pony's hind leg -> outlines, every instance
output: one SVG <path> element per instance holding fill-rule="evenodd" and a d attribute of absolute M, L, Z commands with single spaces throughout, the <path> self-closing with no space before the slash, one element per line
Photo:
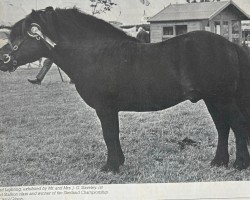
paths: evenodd
<path fill-rule="evenodd" d="M 249 120 L 246 115 L 244 111 L 244 107 L 243 110 L 235 101 L 230 105 L 230 109 L 229 120 L 230 126 L 234 132 L 236 140 L 236 160 L 234 164 L 234 167 L 240 170 L 248 168 L 250 164 L 250 157 L 247 146 L 248 136 L 249 138 L 250 125 Z"/>
<path fill-rule="evenodd" d="M 228 139 L 229 135 L 230 127 L 227 120 L 227 115 L 225 111 L 220 104 L 216 103 L 212 103 L 211 101 L 205 100 L 206 105 L 210 114 L 211 115 L 214 122 L 217 130 L 218 132 L 218 141 L 216 153 L 214 158 L 211 163 L 212 166 L 227 166 L 229 161 L 228 144 Z"/>
<path fill-rule="evenodd" d="M 120 171 L 119 170 L 119 166 L 123 164 L 124 164 L 125 158 L 120 145 L 119 136 L 119 124 L 118 113 L 119 112 L 108 109 L 97 109 L 96 112 L 100 120 L 102 127 L 104 139 L 107 146 L 108 153 L 107 162 L 102 168 L 101 170 L 107 172 L 107 171 L 111 171 L 115 173 Z"/>

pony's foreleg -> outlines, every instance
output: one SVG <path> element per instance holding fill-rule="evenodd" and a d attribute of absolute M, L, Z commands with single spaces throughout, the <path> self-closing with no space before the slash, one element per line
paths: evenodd
<path fill-rule="evenodd" d="M 119 166 L 123 164 L 125 160 L 120 144 L 119 137 L 119 123 L 118 112 L 111 109 L 97 109 L 96 112 L 100 120 L 102 127 L 104 139 L 107 146 L 108 153 L 107 162 L 102 168 L 101 170 L 106 172 L 109 171 L 115 172 L 119 172 Z"/>
<path fill-rule="evenodd" d="M 211 163 L 212 166 L 227 166 L 229 161 L 228 144 L 228 139 L 229 135 L 230 127 L 227 120 L 227 114 L 219 104 L 214 102 L 213 104 L 211 101 L 205 100 L 206 105 L 210 114 L 211 115 L 214 122 L 217 130 L 218 132 L 218 143 L 215 157 L 214 158 Z"/>

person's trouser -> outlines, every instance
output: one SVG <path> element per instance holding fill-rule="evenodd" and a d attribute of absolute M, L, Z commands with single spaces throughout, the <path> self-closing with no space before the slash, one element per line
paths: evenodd
<path fill-rule="evenodd" d="M 43 64 L 43 66 L 36 77 L 39 81 L 42 81 L 46 74 L 49 70 L 51 67 L 53 63 L 50 59 L 46 59 Z"/>

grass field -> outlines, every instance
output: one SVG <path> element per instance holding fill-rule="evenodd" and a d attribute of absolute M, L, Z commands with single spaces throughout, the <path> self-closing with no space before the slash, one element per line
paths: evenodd
<path fill-rule="evenodd" d="M 27 82 L 27 78 L 34 78 L 39 69 L 20 69 L 11 74 L 5 73 L 0 73 L 0 156 L 0 186 L 11 186 L 53 184 L 87 184 L 110 183 L 138 183 L 216 181 L 250 180 L 250 169 L 238 171 L 231 166 L 235 158 L 235 147 L 233 134 L 231 134 L 229 151 L 230 155 L 230 163 L 228 168 L 211 168 L 210 163 L 216 150 L 217 138 L 216 130 L 203 102 L 201 101 L 196 104 L 185 102 L 174 107 L 160 112 L 142 113 L 120 112 L 120 135 L 122 147 L 126 158 L 125 165 L 121 167 L 120 174 L 104 173 L 99 170 L 106 160 L 106 147 L 102 136 L 100 124 L 93 109 L 86 105 L 76 91 L 74 85 L 66 83 L 62 83 L 57 70 L 52 68 L 41 86 L 33 85 Z M 196 141 L 195 145 L 179 145 L 186 138 Z"/>

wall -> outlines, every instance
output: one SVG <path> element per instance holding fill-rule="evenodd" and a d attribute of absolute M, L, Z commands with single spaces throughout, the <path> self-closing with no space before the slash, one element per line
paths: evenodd
<path fill-rule="evenodd" d="M 187 25 L 187 31 L 189 32 L 197 30 L 201 30 L 202 28 L 201 22 L 199 21 L 188 21 L 184 22 L 185 21 L 181 22 L 154 22 L 150 24 L 150 33 L 151 43 L 159 42 L 163 41 L 163 27 L 168 26 L 183 25 Z M 175 37 L 175 32 L 174 35 Z"/>

